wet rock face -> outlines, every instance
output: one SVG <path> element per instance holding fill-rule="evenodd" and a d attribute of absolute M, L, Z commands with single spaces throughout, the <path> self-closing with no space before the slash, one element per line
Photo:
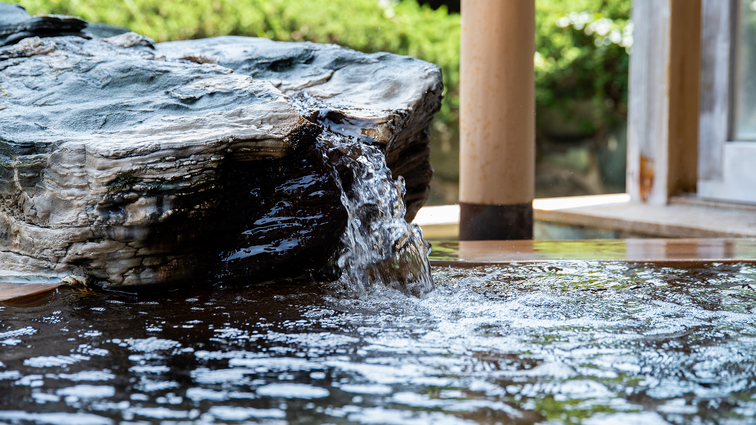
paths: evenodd
<path fill-rule="evenodd" d="M 0 46 L 14 44 L 25 38 L 32 37 L 55 37 L 67 35 L 73 35 L 90 39 L 90 35 L 81 31 L 87 26 L 87 22 L 81 19 L 75 17 L 58 15 L 50 15 L 31 17 L 22 6 L 14 4 L 0 3 Z"/>
<path fill-rule="evenodd" d="M 412 58 L 385 53 L 365 54 L 336 46 L 307 43 L 282 43 L 265 39 L 229 36 L 208 39 L 162 43 L 156 46 L 157 51 L 172 59 L 180 59 L 204 63 L 215 63 L 256 79 L 269 81 L 291 99 L 295 107 L 308 119 L 342 135 L 381 146 L 394 177 L 403 176 L 406 186 L 407 218 L 410 222 L 427 199 L 433 171 L 429 161 L 429 142 L 428 123 L 433 114 L 439 110 L 442 87 L 438 67 Z"/>
<path fill-rule="evenodd" d="M 153 45 L 149 39 L 130 32 L 108 38 L 73 36 L 22 37 L 8 30 L 5 39 L 13 41 L 0 49 L 0 265 L 0 275 L 78 276 L 97 280 L 106 286 L 119 287 L 182 282 L 203 279 L 258 281 L 311 274 L 331 278 L 339 273 L 335 263 L 348 217 L 342 201 L 357 163 L 352 151 L 329 145 L 320 133 L 334 131 L 383 149 L 395 178 L 403 175 L 407 182 L 408 220 L 425 200 L 432 171 L 428 162 L 427 127 L 441 100 L 440 74 L 437 68 L 421 61 L 384 54 L 365 55 L 337 47 L 233 37 Z M 391 73 L 400 82 L 389 83 Z"/>

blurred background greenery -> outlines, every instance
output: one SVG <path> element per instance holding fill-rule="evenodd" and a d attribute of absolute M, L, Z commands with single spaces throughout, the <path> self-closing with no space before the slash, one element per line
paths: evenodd
<path fill-rule="evenodd" d="M 284 41 L 306 41 L 337 44 L 365 52 L 385 51 L 412 56 L 437 64 L 443 70 L 445 89 L 443 106 L 432 125 L 432 162 L 436 171 L 429 204 L 448 204 L 457 202 L 459 135 L 459 65 L 460 27 L 459 0 L 370 0 L 16 0 L 32 14 L 66 14 L 80 16 L 89 21 L 125 27 L 159 41 L 201 38 L 223 35 L 257 36 Z M 627 101 L 629 52 L 632 46 L 631 0 L 536 0 L 536 52 L 534 58 L 536 77 L 536 197 L 581 195 L 624 191 Z"/>

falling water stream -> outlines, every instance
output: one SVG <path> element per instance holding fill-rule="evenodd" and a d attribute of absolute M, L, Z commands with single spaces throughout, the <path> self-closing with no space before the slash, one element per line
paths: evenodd
<path fill-rule="evenodd" d="M 405 294 L 419 296 L 432 291 L 434 287 L 430 272 L 429 255 L 430 244 L 423 240 L 420 226 L 405 221 L 405 206 L 403 200 L 405 192 L 403 179 L 393 180 L 390 169 L 386 166 L 384 154 L 376 147 L 351 140 L 347 137 L 325 131 L 319 137 L 319 141 L 333 150 L 352 151 L 349 168 L 353 174 L 349 191 L 342 189 L 341 201 L 348 213 L 347 227 L 342 237 L 344 249 L 338 260 L 338 265 L 344 272 L 339 282 L 344 292 L 358 295 L 364 294 L 374 285 L 382 285 L 399 290 Z"/>

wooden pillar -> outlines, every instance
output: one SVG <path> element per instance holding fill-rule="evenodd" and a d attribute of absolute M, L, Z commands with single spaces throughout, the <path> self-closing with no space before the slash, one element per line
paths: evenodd
<path fill-rule="evenodd" d="M 535 141 L 534 55 L 535 49 L 535 0 L 462 0 L 462 19 L 460 79 L 460 240 L 532 239 L 533 219 L 532 203 L 534 195 Z"/>
<path fill-rule="evenodd" d="M 701 22 L 701 0 L 634 0 L 632 16 L 634 27 L 633 51 L 630 58 L 629 93 L 627 189 L 633 201 L 640 201 L 660 205 L 666 204 L 672 195 L 696 192 L 698 156 L 699 82 L 700 70 Z"/>

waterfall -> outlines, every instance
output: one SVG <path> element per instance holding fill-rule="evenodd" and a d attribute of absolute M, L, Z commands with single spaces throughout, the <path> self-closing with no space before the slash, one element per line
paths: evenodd
<path fill-rule="evenodd" d="M 339 282 L 349 293 L 360 294 L 370 290 L 375 284 L 381 284 L 409 295 L 419 296 L 429 292 L 434 288 L 429 262 L 430 244 L 424 240 L 419 226 L 405 221 L 405 205 L 403 199 L 405 191 L 403 178 L 393 179 L 382 152 L 377 147 L 325 130 L 318 138 L 318 142 L 327 147 L 327 154 L 340 172 L 337 180 L 342 190 L 341 200 L 348 214 L 347 226 L 341 238 L 343 249 L 338 258 L 338 267 L 343 271 Z"/>

